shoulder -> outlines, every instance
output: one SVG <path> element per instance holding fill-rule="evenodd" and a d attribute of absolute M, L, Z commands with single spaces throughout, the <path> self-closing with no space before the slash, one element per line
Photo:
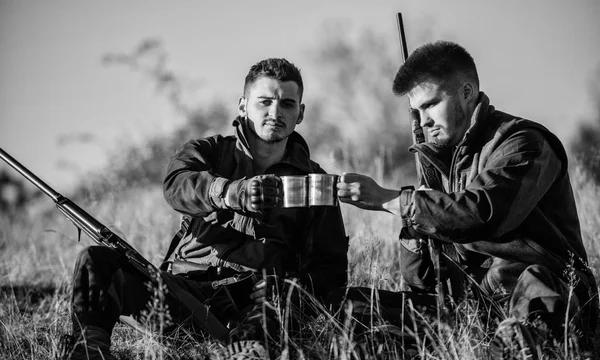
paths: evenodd
<path fill-rule="evenodd" d="M 217 147 L 226 143 L 236 143 L 236 137 L 232 135 L 227 136 L 223 136 L 219 134 L 214 135 L 202 138 L 190 140 L 183 144 L 179 149 L 188 149 L 192 148 L 203 149 L 207 150 L 213 148 Z"/>
<path fill-rule="evenodd" d="M 178 148 L 177 149 L 174 156 L 175 158 L 186 159 L 201 158 L 206 160 L 219 157 L 219 153 L 225 148 L 234 148 L 236 143 L 236 138 L 233 136 L 223 136 L 219 134 L 214 135 L 202 138 L 190 140 L 185 143 Z"/>
<path fill-rule="evenodd" d="M 544 126 L 536 122 L 527 119 L 517 118 L 507 114 L 502 113 L 504 121 L 500 121 L 492 137 L 485 147 L 494 153 L 494 156 L 514 154 L 520 154 L 528 156 L 556 156 L 565 165 L 567 161 L 567 156 L 563 145 L 556 135 L 555 135 Z"/>
<path fill-rule="evenodd" d="M 311 159 L 309 160 L 310 164 L 313 171 L 313 173 L 324 174 L 328 173 L 318 164 L 318 163 Z"/>
<path fill-rule="evenodd" d="M 506 140 L 511 140 L 520 144 L 528 145 L 532 147 L 540 147 L 549 145 L 554 150 L 560 153 L 564 152 L 564 148 L 562 143 L 554 133 L 540 123 L 526 119 L 520 118 L 513 118 L 513 119 L 503 124 L 500 128 L 500 132 Z"/>

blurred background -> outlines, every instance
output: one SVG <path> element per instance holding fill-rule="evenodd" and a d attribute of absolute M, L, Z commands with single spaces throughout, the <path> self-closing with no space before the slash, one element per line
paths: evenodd
<path fill-rule="evenodd" d="M 245 76 L 251 65 L 267 57 L 285 57 L 301 68 L 305 83 L 306 119 L 297 129 L 310 144 L 312 155 L 328 172 L 357 171 L 369 174 L 385 185 L 399 187 L 414 180 L 414 165 L 407 149 L 411 142 L 406 98 L 395 98 L 391 91 L 392 78 L 402 62 L 395 13 L 403 12 L 409 52 L 423 43 L 443 39 L 460 43 L 473 55 L 479 70 L 482 89 L 498 109 L 542 123 L 556 133 L 567 146 L 581 183 L 596 184 L 600 177 L 600 4 L 597 0 L 561 1 L 557 0 L 503 1 L 440 0 L 422 1 L 270 1 L 118 1 L 84 2 L 69 0 L 23 2 L 0 0 L 0 146 L 63 195 L 71 197 L 102 220 L 136 239 L 167 239 L 177 224 L 177 216 L 163 201 L 160 184 L 170 155 L 187 140 L 219 133 L 229 134 Z M 4 163 L 0 161 L 0 209 L 6 232 L 0 234 L 0 249 L 23 237 L 35 241 L 49 231 L 64 236 L 63 229 L 49 213 L 52 204 Z M 383 234 L 348 223 L 350 235 L 368 234 L 367 238 L 395 238 L 393 229 L 376 221 L 367 226 L 387 228 Z M 41 212 L 48 218 L 34 231 L 24 213 L 39 223 Z M 5 252 L 4 260 L 10 277 L 16 259 Z M 591 226 L 590 241 L 597 242 L 600 226 Z"/>
<path fill-rule="evenodd" d="M 147 1 L 0 0 L 0 147 L 123 238 L 154 264 L 159 264 L 179 224 L 179 215 L 164 202 L 161 184 L 169 157 L 185 141 L 219 133 L 229 135 L 246 74 L 252 64 L 269 57 L 285 57 L 302 69 L 305 85 L 306 120 L 296 128 L 310 144 L 312 157 L 331 173 L 354 171 L 370 174 L 382 185 L 397 188 L 415 182 L 414 158 L 407 151 L 411 141 L 406 99 L 392 96 L 391 81 L 402 61 L 395 14 L 403 13 L 409 52 L 427 42 L 443 39 L 461 43 L 476 60 L 483 90 L 499 110 L 537 121 L 554 131 L 568 148 L 572 183 L 590 266 L 600 281 L 600 20 L 599 0 L 427 0 L 415 1 L 399 0 L 207 1 Z M 51 359 L 61 335 L 69 330 L 70 279 L 78 252 L 93 242 L 84 236 L 80 243 L 74 226 L 54 208 L 54 203 L 0 160 L 0 358 Z M 398 234 L 401 222 L 387 213 L 362 211 L 342 203 L 346 233 L 350 236 L 348 284 L 352 286 L 370 286 L 395 291 L 401 289 Z M 473 352 L 482 343 L 475 327 L 448 343 L 461 344 Z M 127 350 L 131 339 L 124 335 L 115 342 Z M 148 354 L 148 342 L 142 342 L 140 353 Z"/>
<path fill-rule="evenodd" d="M 69 0 L 24 2 L 0 0 L 0 146 L 60 191 L 69 192 L 84 179 L 92 176 L 107 176 L 128 160 L 134 147 L 142 160 L 152 160 L 157 167 L 150 176 L 158 176 L 166 164 L 162 155 L 186 140 L 217 132 L 228 132 L 249 66 L 266 57 L 285 57 L 300 67 L 305 78 L 307 119 L 298 129 L 313 146 L 313 155 L 330 167 L 330 161 L 351 161 L 353 166 L 371 162 L 374 155 L 391 160 L 394 167 L 402 166 L 409 138 L 405 99 L 395 99 L 391 93 L 391 80 L 401 61 L 395 18 L 396 12 L 403 12 L 409 51 L 426 42 L 442 39 L 458 42 L 469 50 L 478 64 L 483 89 L 500 110 L 542 122 L 570 145 L 580 141 L 580 127 L 597 125 L 600 69 L 600 3 L 594 0 L 566 1 L 392 1 L 304 1 L 284 4 L 279 1 L 178 1 L 82 2 Z M 12 176 L 1 163 L 2 177 Z M 129 171 L 142 164 L 127 163 Z"/>
<path fill-rule="evenodd" d="M 460 43 L 476 58 L 483 90 L 498 109 L 542 123 L 556 133 L 568 148 L 572 178 L 585 244 L 590 254 L 600 254 L 600 24 L 600 4 L 597 0 L 563 1 L 398 1 L 326 1 L 306 0 L 301 2 L 263 1 L 127 1 L 82 2 L 65 0 L 24 2 L 0 0 L 0 147 L 129 242 L 153 263 L 158 264 L 179 224 L 179 215 L 164 202 L 161 184 L 169 157 L 185 141 L 218 133 L 229 134 L 246 73 L 252 64 L 269 57 L 285 57 L 301 68 L 305 83 L 306 118 L 297 128 L 310 144 L 312 156 L 329 172 L 355 171 L 370 174 L 383 186 L 398 187 L 415 182 L 414 158 L 407 151 L 411 141 L 406 99 L 392 96 L 391 81 L 402 61 L 395 14 L 403 13 L 409 51 L 424 43 L 441 39 Z M 0 286 L 49 284 L 67 288 L 78 250 L 93 243 L 87 238 L 77 244 L 77 233 L 72 224 L 54 209 L 53 203 L 0 160 Z M 390 290 L 400 289 L 397 236 L 400 223 L 395 217 L 377 212 L 367 212 L 342 204 L 344 223 L 351 240 L 349 252 L 349 284 L 356 286 L 371 285 Z M 593 255 L 589 261 L 594 269 L 600 269 L 600 257 Z"/>

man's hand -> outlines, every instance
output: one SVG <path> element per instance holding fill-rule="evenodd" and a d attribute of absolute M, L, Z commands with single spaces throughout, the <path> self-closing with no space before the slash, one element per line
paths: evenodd
<path fill-rule="evenodd" d="M 280 287 L 282 286 L 282 282 L 279 281 L 279 277 L 275 275 L 267 275 L 266 277 L 261 279 L 257 281 L 253 287 L 250 297 L 257 304 L 261 304 L 265 302 L 269 301 L 273 299 L 274 295 L 278 294 L 278 292 L 283 291 Z"/>
<path fill-rule="evenodd" d="M 387 211 L 382 205 L 398 197 L 400 191 L 382 188 L 371 178 L 367 176 L 353 173 L 343 173 L 337 185 L 338 192 L 337 193 L 340 201 L 356 206 L 363 209 L 372 210 Z"/>
<path fill-rule="evenodd" d="M 229 183 L 225 199 L 225 204 L 229 209 L 251 212 L 261 213 L 265 210 L 271 209 L 277 206 L 281 199 L 281 181 L 279 177 L 275 175 L 267 174 L 269 175 L 260 175 L 247 179 L 236 180 Z"/>

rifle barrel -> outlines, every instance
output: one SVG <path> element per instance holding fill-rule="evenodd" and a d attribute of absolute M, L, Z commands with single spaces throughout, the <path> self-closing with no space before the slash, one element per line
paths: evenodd
<path fill-rule="evenodd" d="M 399 41 L 400 41 L 403 60 L 404 62 L 407 60 L 408 56 L 408 50 L 406 41 L 406 37 L 401 13 L 397 13 L 397 21 L 399 37 Z"/>
<path fill-rule="evenodd" d="M 159 273 L 157 268 L 140 254 L 130 245 L 74 203 L 54 190 L 2 149 L 0 147 L 0 157 L 18 172 L 51 198 L 56 204 L 59 210 L 81 230 L 87 234 L 93 240 L 99 244 L 112 248 L 120 254 L 125 256 L 129 262 L 149 279 L 154 282 L 153 276 L 155 272 L 164 281 L 170 294 L 184 307 L 190 310 L 194 319 L 204 330 L 217 339 L 222 340 L 227 338 L 229 331 L 210 311 L 203 299 L 191 294 L 169 278 Z"/>
<path fill-rule="evenodd" d="M 399 39 L 403 62 L 406 62 L 408 55 L 408 49 L 406 40 L 406 36 L 402 17 L 402 13 L 398 12 L 397 15 L 397 22 Z M 409 117 L 411 125 L 413 144 L 419 144 L 425 142 L 425 137 L 421 126 L 419 120 L 414 118 L 409 110 Z M 417 152 L 414 155 L 415 159 L 417 182 L 419 186 L 423 184 L 423 178 L 421 169 L 419 156 Z"/>
<path fill-rule="evenodd" d="M 61 195 L 49 186 L 38 177 L 7 153 L 0 147 L 0 157 L 8 164 L 28 180 L 48 196 L 56 202 L 60 199 Z"/>
<path fill-rule="evenodd" d="M 438 296 L 437 301 L 437 306 L 438 318 L 439 318 L 446 313 L 445 304 L 445 286 L 444 275 L 441 269 L 440 258 L 442 250 L 441 241 L 431 238 L 430 237 L 428 242 L 431 253 L 431 257 L 436 275 L 437 285 L 437 292 Z M 411 125 L 413 144 L 420 144 L 425 142 L 425 136 L 419 120 L 414 118 L 410 113 L 409 117 L 411 120 Z M 408 51 L 406 41 L 406 37 L 401 13 L 397 13 L 397 19 L 399 38 L 403 58 L 403 62 L 406 62 L 408 55 Z M 426 185 L 425 179 L 423 176 L 419 155 L 415 151 L 415 159 L 417 179 L 417 186 Z"/>
<path fill-rule="evenodd" d="M 102 230 L 106 227 L 74 203 L 57 192 L 29 170 L 2 149 L 0 147 L 0 157 L 18 172 L 37 187 L 54 201 L 61 212 L 78 226 L 82 230 L 92 238 L 101 241 Z"/>

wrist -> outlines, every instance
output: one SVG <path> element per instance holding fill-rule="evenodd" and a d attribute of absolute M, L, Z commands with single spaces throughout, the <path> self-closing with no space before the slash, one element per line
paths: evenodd
<path fill-rule="evenodd" d="M 385 189 L 385 193 L 383 198 L 382 209 L 394 215 L 400 215 L 400 210 L 398 204 L 398 200 L 397 200 L 401 193 L 401 191 L 397 190 L 389 189 Z"/>
<path fill-rule="evenodd" d="M 230 181 L 228 179 L 221 177 L 215 177 L 211 183 L 209 187 L 209 197 L 210 201 L 215 208 L 225 208 L 225 196 Z"/>
<path fill-rule="evenodd" d="M 226 186 L 224 193 L 224 204 L 225 208 L 233 210 L 243 210 L 243 198 L 245 197 L 244 190 L 244 178 L 239 180 L 229 181 Z"/>
<path fill-rule="evenodd" d="M 398 203 L 400 216 L 402 217 L 402 228 L 408 227 L 412 225 L 412 218 L 414 214 L 414 193 L 415 191 L 414 186 L 406 186 L 401 188 L 400 193 L 399 199 Z"/>

